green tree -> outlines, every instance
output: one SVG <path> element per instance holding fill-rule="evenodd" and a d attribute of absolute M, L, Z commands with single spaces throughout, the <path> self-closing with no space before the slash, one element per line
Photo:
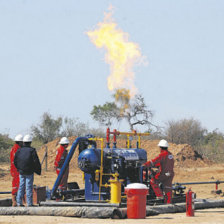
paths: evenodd
<path fill-rule="evenodd" d="M 120 117 L 119 119 L 120 114 L 120 110 L 114 102 L 106 102 L 105 104 L 101 106 L 102 105 L 94 106 L 93 109 L 90 113 L 94 120 L 98 121 L 101 124 L 110 127 L 115 120 L 119 121 Z"/>
<path fill-rule="evenodd" d="M 126 120 L 129 125 L 131 131 L 132 129 L 133 131 L 135 125 L 146 125 L 149 127 L 154 125 L 151 122 L 153 115 L 152 111 L 148 109 L 143 97 L 140 94 L 136 95 L 132 100 L 130 96 L 129 90 L 125 89 L 118 89 L 113 96 L 114 100 L 114 102 L 108 103 L 109 102 L 105 103 L 102 107 L 101 105 L 95 106 L 91 112 L 93 119 L 97 121 L 101 124 L 103 124 L 110 127 L 114 121 L 120 122 L 122 120 Z"/>
<path fill-rule="evenodd" d="M 209 159 L 214 161 L 217 162 L 223 162 L 224 160 L 224 150 L 223 152 L 224 146 L 224 134 L 220 132 L 217 131 L 219 130 L 215 130 L 213 131 L 208 133 L 204 136 L 203 140 L 200 145 L 198 145 L 196 149 L 197 149 L 198 152 Z"/>
<path fill-rule="evenodd" d="M 10 154 L 10 150 L 14 143 L 14 141 L 7 136 L 9 135 L 6 135 L 0 134 L 0 162 L 8 162 L 9 160 L 10 155 L 8 154 Z"/>
<path fill-rule="evenodd" d="M 34 137 L 35 138 L 36 138 L 44 143 L 46 143 L 53 140 L 57 137 L 60 136 L 60 130 L 62 126 L 62 121 L 63 121 L 62 117 L 55 118 L 57 119 L 52 118 L 52 115 L 46 112 L 42 115 L 40 124 L 36 126 L 33 125 L 31 128 L 31 131 Z"/>

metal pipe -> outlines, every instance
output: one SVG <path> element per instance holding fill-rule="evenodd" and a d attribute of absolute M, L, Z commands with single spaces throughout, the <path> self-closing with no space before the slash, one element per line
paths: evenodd
<path fill-rule="evenodd" d="M 115 203 L 114 204 L 110 204 L 106 202 L 101 202 L 103 201 L 99 202 L 84 202 L 86 201 L 80 202 L 72 202 L 74 201 L 70 202 L 71 201 L 67 202 L 60 202 L 50 201 L 46 201 L 44 202 L 40 202 L 40 206 L 58 207 L 67 207 L 65 206 L 74 207 L 85 207 L 83 206 L 90 207 L 119 207 L 119 204 Z"/>
<path fill-rule="evenodd" d="M 101 158 L 100 162 L 101 160 L 100 167 L 100 177 L 99 181 L 100 179 L 99 184 L 99 201 L 101 201 L 101 189 L 103 185 L 102 184 L 103 169 L 103 152 L 104 154 L 103 147 L 103 143 L 104 139 L 102 138 L 92 138 L 91 140 L 97 141 L 97 140 L 101 142 Z"/>
<path fill-rule="evenodd" d="M 88 138 L 84 137 L 78 137 L 73 143 L 71 148 L 68 154 L 62 167 L 58 176 L 52 189 L 51 196 L 52 197 L 54 196 L 57 190 L 63 176 L 66 170 L 69 165 L 71 159 L 74 153 L 76 148 L 80 141 L 84 140 L 88 140 Z"/>
<path fill-rule="evenodd" d="M 101 159 L 100 172 L 100 176 L 99 191 L 99 202 L 101 199 L 101 193 L 102 183 L 103 169 L 103 139 L 101 139 Z"/>
<path fill-rule="evenodd" d="M 119 135 L 123 135 L 138 136 L 148 136 L 151 134 L 149 133 L 138 133 L 134 130 L 133 132 L 122 132 L 116 131 L 116 134 Z"/>
<path fill-rule="evenodd" d="M 106 137 L 106 147 L 109 148 L 110 148 L 110 130 L 111 129 L 107 128 Z"/>
<path fill-rule="evenodd" d="M 45 144 L 45 171 L 47 171 L 48 161 L 48 148 Z"/>
<path fill-rule="evenodd" d="M 214 181 L 208 182 L 210 181 L 206 182 L 193 182 L 179 183 L 178 182 L 173 184 L 174 186 L 177 185 L 190 185 L 205 184 L 219 184 L 224 183 L 224 181 L 222 181 L 216 180 L 218 181 Z"/>
<path fill-rule="evenodd" d="M 63 195 L 71 194 L 72 195 L 84 195 L 85 191 L 85 189 L 74 189 L 70 190 L 66 190 L 60 193 Z"/>
<path fill-rule="evenodd" d="M 113 141 L 113 148 L 116 148 L 116 143 L 117 145 L 116 138 L 116 134 L 114 134 L 113 139 L 114 143 Z M 116 133 L 116 129 L 115 128 L 113 132 Z"/>

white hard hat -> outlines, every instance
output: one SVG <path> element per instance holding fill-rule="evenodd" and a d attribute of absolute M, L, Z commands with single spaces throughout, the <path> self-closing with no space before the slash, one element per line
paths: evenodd
<path fill-rule="evenodd" d="M 162 139 L 159 143 L 158 146 L 161 147 L 168 148 L 169 146 L 168 142 L 166 140 Z"/>
<path fill-rule="evenodd" d="M 59 143 L 60 144 L 69 144 L 69 141 L 67 137 L 62 137 Z"/>
<path fill-rule="evenodd" d="M 24 136 L 23 141 L 24 142 L 32 142 L 32 138 L 31 135 L 28 134 Z"/>
<path fill-rule="evenodd" d="M 19 135 L 16 135 L 14 139 L 16 143 L 17 142 L 22 142 L 23 140 L 23 135 L 21 134 L 17 134 Z"/>

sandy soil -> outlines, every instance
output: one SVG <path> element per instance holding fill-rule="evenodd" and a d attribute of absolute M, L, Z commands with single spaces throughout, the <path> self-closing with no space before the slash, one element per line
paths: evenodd
<path fill-rule="evenodd" d="M 211 209 L 201 210 L 195 211 L 195 217 L 186 217 L 186 213 L 170 214 L 165 214 L 157 216 L 148 217 L 144 220 L 133 220 L 129 219 L 123 220 L 101 219 L 90 219 L 70 218 L 66 217 L 44 216 L 0 216 L 0 224 L 7 223 L 21 223 L 25 224 L 32 223 L 44 223 L 48 224 L 52 223 L 56 224 L 69 223 L 116 223 L 151 223 L 217 223 L 224 223 L 224 208 L 218 209 Z M 195 168 L 175 168 L 176 175 L 173 182 L 184 182 L 207 181 L 224 180 L 224 164 L 215 165 Z M 210 185 L 192 185 L 187 187 L 187 188 L 191 187 L 193 191 L 197 193 L 197 198 L 209 198 L 224 199 L 223 194 L 219 195 L 212 193 L 215 189 L 215 183 Z M 43 172 L 42 176 L 35 176 L 34 184 L 41 186 L 47 186 L 51 189 L 56 179 L 56 174 L 52 171 L 47 172 Z M 9 168 L 8 164 L 3 164 L 5 165 L 1 165 L 0 191 L 11 191 L 11 177 L 9 173 Z M 70 182 L 75 181 L 79 182 L 80 187 L 83 187 L 82 174 L 77 170 L 70 173 L 69 180 Z M 224 191 L 224 184 L 220 184 L 218 188 Z M 1 195 L 1 198 L 6 197 L 6 195 Z"/>

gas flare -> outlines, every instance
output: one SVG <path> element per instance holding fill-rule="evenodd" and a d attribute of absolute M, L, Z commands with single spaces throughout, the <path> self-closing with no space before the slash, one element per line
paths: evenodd
<path fill-rule="evenodd" d="M 88 31 L 87 34 L 92 42 L 94 43 L 96 47 L 100 48 L 104 48 L 106 51 L 105 58 L 106 62 L 110 65 L 110 74 L 107 80 L 109 90 L 112 91 L 123 88 L 130 90 L 130 96 L 133 97 L 137 93 L 137 89 L 134 83 L 135 75 L 133 69 L 134 64 L 138 63 L 142 57 L 138 44 L 129 41 L 129 35 L 118 28 L 116 23 L 112 20 L 112 12 L 108 12 L 110 13 L 105 13 L 105 16 L 103 22 L 99 22 L 96 29 L 92 31 Z"/>

